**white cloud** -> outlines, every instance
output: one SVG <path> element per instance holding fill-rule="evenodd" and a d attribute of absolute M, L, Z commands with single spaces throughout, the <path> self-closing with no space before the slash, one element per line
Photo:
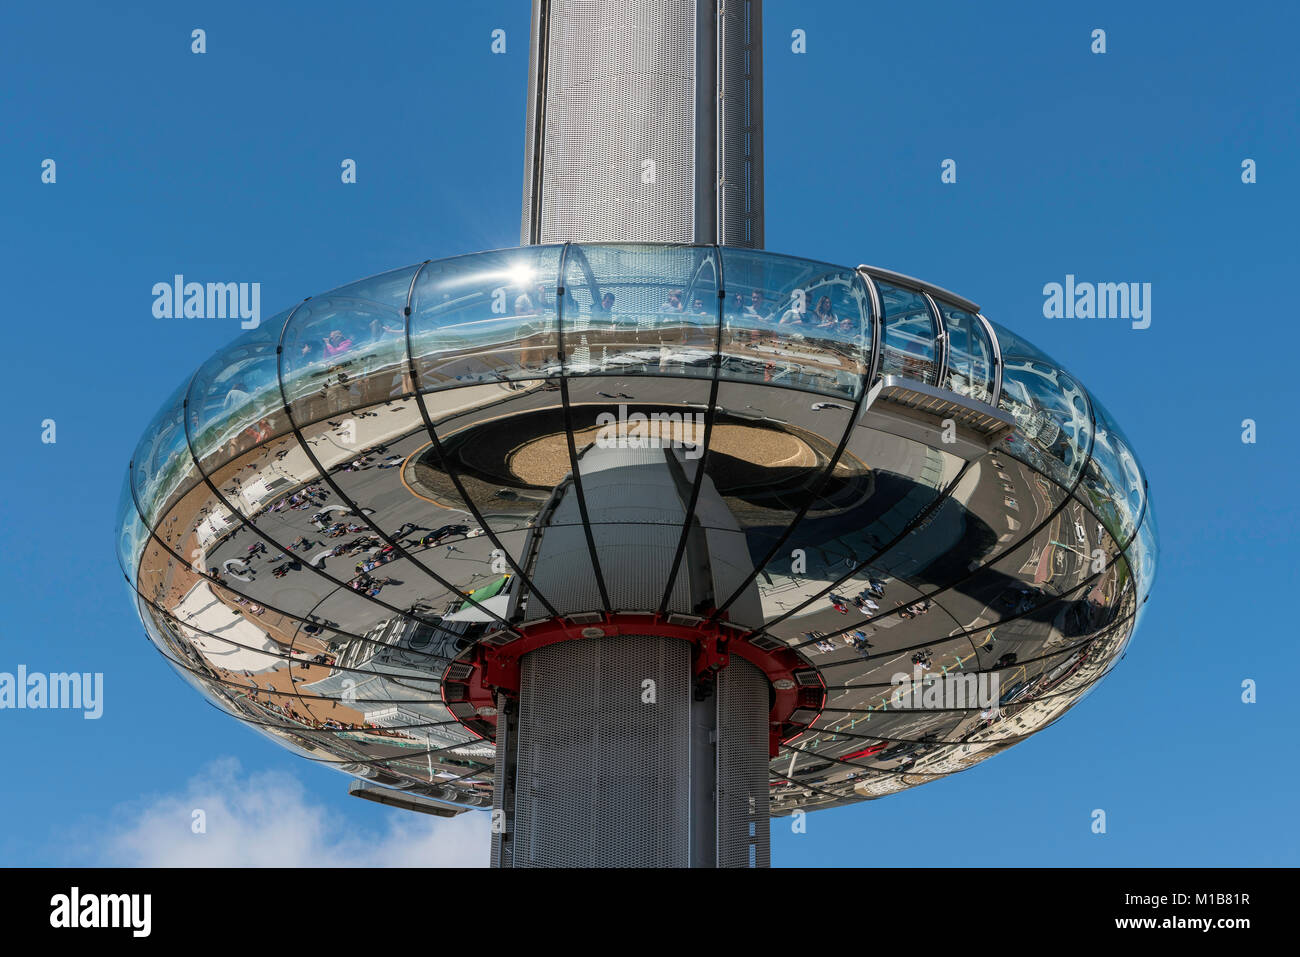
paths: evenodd
<path fill-rule="evenodd" d="M 107 866 L 322 867 L 429 866 L 457 867 L 488 866 L 490 823 L 487 813 L 470 812 L 449 820 L 387 807 L 384 827 L 363 831 L 343 815 L 313 802 L 297 777 L 283 772 L 244 774 L 237 760 L 217 760 L 188 782 L 183 792 L 152 797 L 119 810 L 98 850 Z M 206 813 L 206 834 L 192 832 L 193 813 L 197 808 Z"/>

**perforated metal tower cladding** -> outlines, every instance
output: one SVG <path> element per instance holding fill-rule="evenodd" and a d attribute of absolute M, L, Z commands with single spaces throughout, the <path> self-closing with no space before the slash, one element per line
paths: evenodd
<path fill-rule="evenodd" d="M 767 757 L 768 738 L 769 684 L 765 675 L 748 661 L 733 655 L 728 665 L 719 674 L 717 684 L 717 864 L 721 867 L 770 867 L 769 784 Z"/>
<path fill-rule="evenodd" d="M 691 647 L 687 642 L 666 638 L 633 636 L 559 643 L 533 652 L 522 658 L 512 846 L 514 866 L 689 867 Z"/>
<path fill-rule="evenodd" d="M 725 243 L 758 248 L 762 247 L 761 6 L 756 0 L 534 0 L 522 236 L 522 243 L 611 242 Z"/>
<path fill-rule="evenodd" d="M 563 641 L 531 652 L 521 658 L 518 706 L 504 700 L 498 723 L 494 866 L 765 866 L 769 863 L 767 774 L 769 685 L 763 672 L 734 654 L 712 684 L 695 685 L 692 643 L 678 638 L 627 636 Z M 533 0 L 521 243 L 698 243 L 763 248 L 761 2 L 752 0 Z M 574 498 L 566 495 L 544 525 L 535 582 L 563 615 L 597 608 L 605 598 L 594 582 L 592 556 L 598 557 L 612 607 L 629 611 L 653 611 L 669 582 L 648 570 L 669 566 L 686 510 L 674 460 L 638 461 L 635 491 L 625 479 L 629 457 L 592 452 L 579 463 L 591 533 L 587 535 Z M 671 607 L 692 608 L 698 595 L 721 590 L 736 558 L 726 514 L 706 523 L 704 577 L 679 574 L 672 584 Z M 707 515 L 717 492 L 706 480 L 696 510 Z"/>

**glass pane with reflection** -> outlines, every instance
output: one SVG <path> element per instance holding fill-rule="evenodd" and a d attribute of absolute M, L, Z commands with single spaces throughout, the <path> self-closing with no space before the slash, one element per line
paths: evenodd
<path fill-rule="evenodd" d="M 876 281 L 884 314 L 881 374 L 886 375 L 899 375 L 934 385 L 937 378 L 937 350 L 933 319 L 924 296 L 917 292 L 895 286 L 887 282 Z"/>

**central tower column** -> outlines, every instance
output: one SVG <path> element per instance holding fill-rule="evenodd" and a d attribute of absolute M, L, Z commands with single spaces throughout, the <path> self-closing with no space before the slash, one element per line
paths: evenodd
<path fill-rule="evenodd" d="M 595 610 L 599 598 L 584 569 L 588 546 L 573 484 L 566 484 L 533 528 L 536 558 L 530 573 L 535 586 L 546 593 L 558 617 L 532 625 L 553 636 L 489 646 L 505 658 L 481 669 L 497 692 L 493 862 L 497 866 L 755 867 L 769 864 L 769 762 L 777 687 L 795 688 L 797 681 L 770 678 L 771 659 L 748 660 L 738 645 L 744 632 L 710 625 L 698 614 L 649 614 L 666 587 L 666 567 L 643 556 L 662 546 L 662 530 L 684 524 L 691 483 L 678 480 L 665 450 L 619 450 L 591 446 L 578 461 L 599 565 L 626 575 L 610 586 L 617 608 L 608 615 Z M 725 544 L 730 538 L 700 531 L 675 599 L 688 609 L 714 593 L 714 584 L 744 573 Z M 726 506 L 710 482 L 704 482 L 697 505 L 714 532 L 728 525 Z M 637 490 L 639 521 L 627 521 L 628 489 Z"/>
<path fill-rule="evenodd" d="M 676 637 L 629 635 L 555 643 L 522 657 L 518 701 L 502 698 L 497 720 L 497 784 L 492 851 L 494 867 L 761 867 L 770 864 L 767 792 L 768 680 L 762 671 L 738 655 L 703 684 L 696 672 L 693 643 Z"/>
<path fill-rule="evenodd" d="M 763 246 L 761 0 L 533 0 L 522 243 L 585 242 L 715 243 L 754 248 Z"/>
<path fill-rule="evenodd" d="M 500 693 L 496 708 L 497 756 L 492 859 L 494 866 L 768 866 L 768 777 L 772 685 L 762 669 L 734 654 L 723 664 L 691 636 L 628 632 L 609 637 L 593 626 L 577 638 L 537 648 L 518 658 L 518 692 Z M 762 248 L 761 0 L 533 0 L 522 242 L 713 244 Z M 621 568 L 623 578 L 611 584 L 615 612 L 634 616 L 652 614 L 667 585 L 637 556 L 660 540 L 662 528 L 691 520 L 684 495 L 663 460 L 625 455 L 610 460 L 594 450 L 582 458 L 586 510 L 580 516 L 569 490 L 533 532 L 539 542 L 533 575 L 563 621 L 588 621 L 599 600 L 579 574 L 590 547 L 604 569 Z M 680 578 L 688 610 L 707 602 L 736 557 L 709 554 L 716 537 L 699 530 Z M 653 501 L 663 522 L 642 527 L 625 517 L 627 488 Z M 581 522 L 603 518 L 599 535 L 578 535 Z M 709 504 L 712 485 L 706 482 L 699 509 Z"/>

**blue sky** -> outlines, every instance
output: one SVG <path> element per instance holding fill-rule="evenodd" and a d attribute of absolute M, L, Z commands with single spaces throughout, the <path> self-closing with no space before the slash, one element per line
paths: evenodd
<path fill-rule="evenodd" d="M 1117 671 L 1056 726 L 974 769 L 891 798 L 810 816 L 806 835 L 774 822 L 774 865 L 1297 865 L 1296 696 L 1279 653 L 1293 644 L 1296 441 L 1294 359 L 1300 340 L 1285 284 L 1297 275 L 1295 215 L 1300 199 L 1293 39 L 1300 25 L 1294 5 L 953 3 L 766 2 L 767 248 L 852 265 L 863 261 L 925 278 L 977 300 L 987 315 L 1053 354 L 1107 404 L 1139 452 L 1161 522 L 1159 578 L 1141 629 Z M 0 791 L 0 864 L 192 860 L 374 863 L 426 848 L 429 862 L 486 862 L 485 819 L 433 824 L 346 797 L 347 778 L 300 760 L 218 713 L 172 674 L 142 635 L 113 558 L 114 512 L 121 476 L 140 432 L 180 379 L 239 332 L 236 320 L 155 320 L 150 287 L 175 275 L 262 283 L 263 316 L 356 278 L 424 259 L 518 243 L 529 10 L 525 2 L 349 4 L 17 4 L 0 13 L 0 262 L 5 263 L 7 367 L 3 601 L 0 670 L 104 672 L 105 714 L 0 711 L 7 784 Z M 1043 317 L 1043 285 L 1065 278 L 1152 283 L 1152 324 Z M 189 834 L 189 809 L 201 805 L 222 822 L 205 843 Z M 358 184 L 340 184 L 342 159 L 358 161 Z M 207 30 L 207 54 L 189 52 L 193 28 Z M 492 29 L 506 29 L 507 54 L 489 52 Z M 1258 682 L 1258 704 L 1240 702 L 1242 680 Z M 1092 29 L 1106 29 L 1107 53 L 1090 53 Z M 1258 183 L 1241 183 L 1242 159 L 1257 161 Z M 1108 833 L 1090 832 L 1094 808 L 1107 810 Z M 791 30 L 806 30 L 807 53 L 791 53 Z M 956 160 L 957 183 L 940 183 L 940 163 Z M 1241 442 L 1242 419 L 1257 421 L 1258 442 Z M 43 419 L 57 421 L 57 443 L 40 442 Z M 41 183 L 43 159 L 57 161 L 57 183 Z"/>

